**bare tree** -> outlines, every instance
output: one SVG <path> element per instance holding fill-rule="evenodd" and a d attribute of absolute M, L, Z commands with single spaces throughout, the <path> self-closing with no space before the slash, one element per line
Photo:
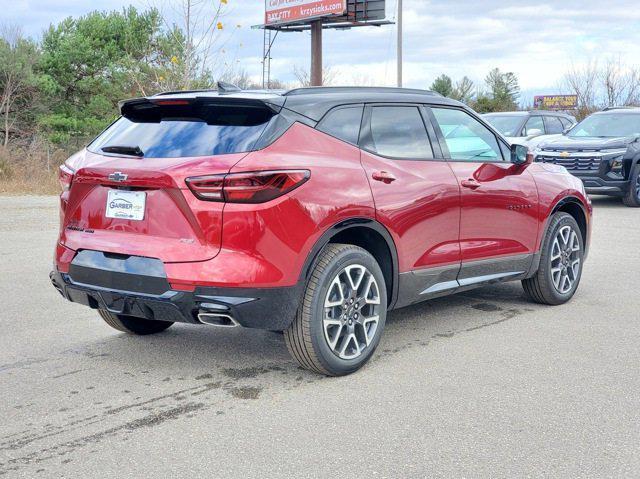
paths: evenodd
<path fill-rule="evenodd" d="M 609 58 L 599 72 L 599 76 L 604 93 L 605 106 L 616 106 L 621 105 L 621 102 L 628 90 L 630 77 L 626 74 L 624 67 L 619 59 Z"/>
<path fill-rule="evenodd" d="M 577 95 L 577 99 L 578 113 L 581 118 L 593 112 L 596 108 L 597 82 L 599 74 L 597 62 L 590 61 L 585 65 L 581 67 L 573 65 L 571 67 L 564 76 L 563 87 L 569 89 Z"/>
<path fill-rule="evenodd" d="M 181 57 L 172 59 L 179 72 L 179 88 L 188 89 L 193 88 L 200 81 L 213 71 L 219 72 L 219 76 L 224 75 L 225 64 L 219 60 L 226 44 L 219 32 L 225 28 L 222 20 L 225 14 L 226 0 L 183 0 L 171 1 L 165 0 L 165 4 L 159 7 L 164 23 L 173 36 L 173 41 L 180 45 Z"/>
<path fill-rule="evenodd" d="M 309 70 L 303 68 L 295 65 L 293 70 L 293 74 L 297 80 L 301 87 L 306 87 L 311 86 L 311 81 L 310 74 Z M 331 86 L 334 82 L 338 73 L 336 69 L 332 67 L 324 67 L 322 73 L 322 86 Z"/>
<path fill-rule="evenodd" d="M 633 106 L 640 106 L 640 68 L 635 67 L 630 69 L 627 73 L 628 79 L 628 83 L 624 101 L 624 105 Z"/>
<path fill-rule="evenodd" d="M 464 103 L 469 103 L 473 98 L 474 83 L 466 75 L 463 78 L 457 81 L 453 89 L 451 96 L 453 98 Z"/>
<path fill-rule="evenodd" d="M 0 111 L 4 131 L 2 143 L 4 147 L 8 146 L 11 131 L 14 127 L 17 117 L 17 104 L 31 93 L 33 89 L 32 79 L 33 69 L 36 59 L 36 51 L 33 43 L 25 39 L 19 26 L 13 25 L 1 25 L 0 30 Z"/>

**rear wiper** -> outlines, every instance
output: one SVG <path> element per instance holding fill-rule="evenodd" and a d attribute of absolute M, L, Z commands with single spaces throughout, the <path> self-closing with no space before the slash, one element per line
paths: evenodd
<path fill-rule="evenodd" d="M 102 151 L 106 153 L 110 153 L 123 154 L 132 156 L 143 157 L 144 155 L 143 151 L 142 151 L 139 146 L 114 145 L 112 146 L 106 146 L 101 148 L 101 152 Z"/>

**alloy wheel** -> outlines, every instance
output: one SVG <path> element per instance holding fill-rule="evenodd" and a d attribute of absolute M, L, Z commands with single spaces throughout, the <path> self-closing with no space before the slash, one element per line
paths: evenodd
<path fill-rule="evenodd" d="M 555 289 L 561 294 L 567 294 L 572 290 L 579 276 L 581 265 L 581 248 L 580 241 L 576 232 L 571 226 L 564 226 L 558 230 L 552 244 L 551 259 L 551 276 Z"/>
<path fill-rule="evenodd" d="M 363 354 L 372 342 L 378 329 L 380 305 L 380 293 L 378 284 L 372 273 L 364 266 L 356 264 L 343 268 L 334 278 L 330 284 L 324 303 L 324 309 L 323 326 L 325 339 L 332 352 L 342 359 L 348 360 L 357 358 Z"/>

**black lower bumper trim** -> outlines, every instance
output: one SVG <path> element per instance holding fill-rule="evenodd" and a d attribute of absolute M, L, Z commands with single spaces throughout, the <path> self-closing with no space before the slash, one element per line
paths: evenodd
<path fill-rule="evenodd" d="M 154 320 L 201 324 L 197 318 L 198 313 L 208 311 L 223 312 L 229 315 L 243 327 L 271 330 L 285 330 L 295 317 L 304 284 L 299 284 L 293 287 L 277 288 L 220 288 L 198 287 L 193 293 L 189 292 L 170 290 L 160 295 L 147 294 L 131 291 L 123 291 L 110 289 L 99 286 L 76 283 L 68 275 L 52 270 L 50 277 L 53 285 L 67 300 L 93 308 L 107 310 L 115 314 L 131 316 Z"/>
<path fill-rule="evenodd" d="M 586 192 L 590 194 L 596 194 L 616 196 L 621 196 L 627 191 L 629 182 L 606 179 L 594 176 L 584 176 L 570 170 L 569 172 L 580 179 L 584 184 Z"/>

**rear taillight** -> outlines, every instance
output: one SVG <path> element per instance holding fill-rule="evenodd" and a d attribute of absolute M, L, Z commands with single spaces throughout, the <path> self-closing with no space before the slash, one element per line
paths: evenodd
<path fill-rule="evenodd" d="M 73 182 L 74 171 L 65 164 L 64 164 L 59 167 L 59 182 L 63 191 L 67 191 L 71 188 L 72 180 Z"/>
<path fill-rule="evenodd" d="M 187 184 L 196 197 L 202 200 L 236 203 L 262 203 L 272 200 L 290 192 L 301 185 L 309 179 L 311 173 L 307 170 L 284 170 L 282 171 L 266 171 L 194 177 L 186 179 Z"/>

